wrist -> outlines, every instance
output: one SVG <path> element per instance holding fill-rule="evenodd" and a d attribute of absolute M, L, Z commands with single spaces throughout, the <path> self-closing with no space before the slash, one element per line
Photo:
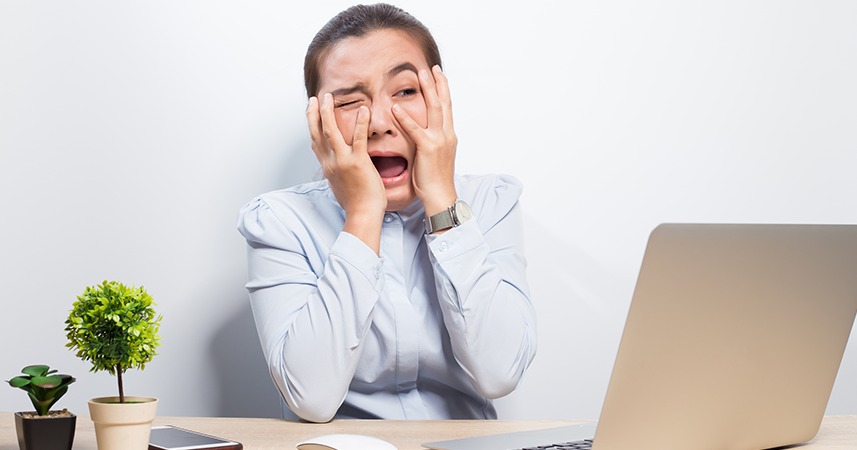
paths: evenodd
<path fill-rule="evenodd" d="M 454 204 L 458 198 L 457 194 L 454 188 L 453 189 L 440 192 L 434 195 L 426 196 L 426 198 L 421 198 L 426 217 L 430 217 L 445 210 Z"/>
<path fill-rule="evenodd" d="M 377 214 L 365 213 L 361 214 L 351 213 L 353 214 L 346 213 L 346 218 L 342 230 L 358 238 L 370 248 L 378 255 L 380 254 L 380 237 L 383 220 L 384 212 Z"/>
<path fill-rule="evenodd" d="M 340 204 L 345 212 L 346 220 L 352 219 L 364 222 L 374 222 L 376 219 L 381 220 L 386 210 L 387 204 L 386 193 L 381 193 L 385 196 L 378 198 L 372 195 L 367 195 L 351 199 L 347 204 Z"/>
<path fill-rule="evenodd" d="M 443 234 L 446 230 L 459 226 L 473 218 L 473 214 L 468 204 L 459 198 L 453 205 L 438 213 L 425 218 L 423 222 L 427 234 Z"/>

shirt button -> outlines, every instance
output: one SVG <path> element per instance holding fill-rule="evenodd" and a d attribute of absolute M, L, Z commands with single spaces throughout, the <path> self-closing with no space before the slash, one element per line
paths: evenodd
<path fill-rule="evenodd" d="M 378 267 L 374 267 L 376 268 L 373 268 L 373 274 L 376 279 L 379 279 L 380 275 L 380 270 Z"/>
<path fill-rule="evenodd" d="M 448 250 L 448 246 L 446 241 L 442 241 L 444 242 L 441 242 L 438 249 L 440 252 L 444 252 Z"/>
<path fill-rule="evenodd" d="M 392 214 L 388 214 L 390 213 L 386 214 L 385 213 L 384 222 L 389 223 L 393 221 L 393 217 Z"/>

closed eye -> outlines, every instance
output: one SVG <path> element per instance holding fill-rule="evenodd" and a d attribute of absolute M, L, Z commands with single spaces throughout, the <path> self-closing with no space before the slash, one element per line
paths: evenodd
<path fill-rule="evenodd" d="M 360 102 L 361 100 L 357 99 L 359 100 L 354 100 L 346 102 L 340 103 L 334 106 L 337 108 L 348 106 Z"/>

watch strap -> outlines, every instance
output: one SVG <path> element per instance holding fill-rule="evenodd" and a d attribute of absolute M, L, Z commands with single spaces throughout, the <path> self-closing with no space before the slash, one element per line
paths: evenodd
<path fill-rule="evenodd" d="M 456 227 L 473 218 L 473 214 L 467 203 L 458 198 L 453 205 L 442 211 L 429 217 L 424 219 L 424 224 L 427 234 L 431 234 L 435 232 L 445 230 L 449 228 Z"/>
<path fill-rule="evenodd" d="M 455 219 L 453 211 L 454 205 L 438 213 L 424 219 L 424 224 L 427 234 L 431 234 L 435 232 L 447 229 L 456 226 Z"/>

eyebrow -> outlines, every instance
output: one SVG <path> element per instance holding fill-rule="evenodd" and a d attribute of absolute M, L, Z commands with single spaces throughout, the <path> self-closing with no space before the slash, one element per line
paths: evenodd
<path fill-rule="evenodd" d="M 330 92 L 335 97 L 348 95 L 357 92 L 368 94 L 368 88 L 364 83 L 359 83 L 353 86 L 339 89 Z M 410 63 L 406 62 L 396 66 L 389 70 L 385 76 L 386 80 L 392 78 L 404 71 L 411 71 L 418 76 L 418 72 L 415 66 Z"/>
<path fill-rule="evenodd" d="M 389 70 L 386 76 L 387 79 L 391 78 L 406 70 L 411 71 L 418 76 L 418 72 L 415 66 L 410 63 L 406 62 L 401 64 Z"/>
<path fill-rule="evenodd" d="M 359 83 L 350 87 L 338 89 L 331 92 L 331 94 L 333 97 L 349 95 L 355 92 L 367 93 L 368 89 L 365 84 Z"/>

